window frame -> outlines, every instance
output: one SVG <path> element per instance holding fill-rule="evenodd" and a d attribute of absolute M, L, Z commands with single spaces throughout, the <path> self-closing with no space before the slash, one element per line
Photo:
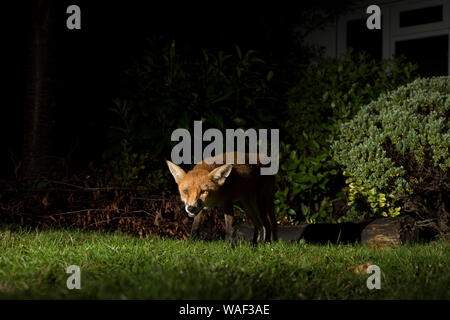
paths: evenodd
<path fill-rule="evenodd" d="M 402 41 L 434 37 L 435 36 L 441 36 L 448 35 L 448 66 L 447 75 L 450 75 L 450 1 L 440 0 L 429 0 L 427 1 L 411 2 L 393 5 L 390 9 L 390 25 L 392 26 L 389 38 L 387 39 L 389 51 L 387 57 L 395 55 L 396 43 Z M 443 21 L 406 27 L 400 27 L 400 12 L 423 8 L 431 7 L 441 5 L 443 6 Z"/>
<path fill-rule="evenodd" d="M 437 0 L 429 0 L 427 1 L 413 2 L 402 4 L 393 5 L 391 9 L 391 22 L 392 28 L 391 30 L 392 36 L 407 36 L 413 34 L 420 33 L 433 32 L 438 30 L 449 29 L 450 27 L 450 5 L 449 1 Z M 424 9 L 430 7 L 439 6 L 440 4 L 443 8 L 443 20 L 439 22 L 428 23 L 405 27 L 400 27 L 400 13 L 402 12 L 414 10 L 419 9 Z"/>

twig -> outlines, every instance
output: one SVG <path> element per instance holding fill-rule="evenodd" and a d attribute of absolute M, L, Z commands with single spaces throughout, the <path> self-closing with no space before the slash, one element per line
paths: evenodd
<path fill-rule="evenodd" d="M 137 217 L 113 217 L 111 218 L 106 220 L 100 221 L 95 222 L 88 225 L 85 227 L 88 227 L 110 221 L 120 219 L 134 219 Z M 75 225 L 75 224 L 74 222 L 71 226 Z"/>
<path fill-rule="evenodd" d="M 133 190 L 137 191 L 139 190 L 135 188 L 121 187 L 86 187 L 73 184 L 60 181 L 48 180 L 47 182 L 49 183 L 65 185 L 69 186 L 82 190 L 87 191 L 106 190 Z"/>
<path fill-rule="evenodd" d="M 96 209 L 93 208 L 89 209 L 85 209 L 60 213 L 46 215 L 49 216 L 57 216 L 71 214 L 81 213 L 85 213 L 91 211 L 99 211 L 101 212 L 114 211 L 118 210 L 120 212 L 126 212 L 125 209 L 102 209 L 98 208 Z M 134 210 L 132 211 L 127 211 L 127 213 L 145 213 L 148 215 L 152 216 L 155 215 L 144 210 Z"/>

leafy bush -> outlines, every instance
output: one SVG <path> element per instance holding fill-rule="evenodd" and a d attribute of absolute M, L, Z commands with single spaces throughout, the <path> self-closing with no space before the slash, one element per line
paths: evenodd
<path fill-rule="evenodd" d="M 341 125 L 339 137 L 333 146 L 336 160 L 345 167 L 345 173 L 350 177 L 348 181 L 354 197 L 358 196 L 362 202 L 352 201 L 357 210 L 368 210 L 371 215 L 395 216 L 400 213 L 410 213 L 421 219 L 422 223 L 442 231 L 448 231 L 450 182 L 450 158 L 449 154 L 450 138 L 449 118 L 450 114 L 450 77 L 437 77 L 417 80 L 381 96 L 376 100 L 364 106 L 352 120 Z"/>
<path fill-rule="evenodd" d="M 395 88 L 412 80 L 416 67 L 401 58 L 379 61 L 374 60 L 364 53 L 355 54 L 350 51 L 343 59 L 328 58 L 321 60 L 318 64 L 310 66 L 304 71 L 302 79 L 290 90 L 288 108 L 285 116 L 287 120 L 285 124 L 286 136 L 280 150 L 281 156 L 276 199 L 276 211 L 281 216 L 287 215 L 298 220 L 305 220 L 309 222 L 336 222 L 342 213 L 342 206 L 336 205 L 343 202 L 344 195 L 341 191 L 345 181 L 339 168 L 332 155 L 330 144 L 337 135 L 340 122 L 349 120 L 360 108 L 387 90 Z"/>
<path fill-rule="evenodd" d="M 255 50 L 243 51 L 236 45 L 232 53 L 191 50 L 188 46 L 177 47 L 174 42 L 169 43 L 157 39 L 149 40 L 141 57 L 138 57 L 126 73 L 123 92 L 114 102 L 112 112 L 115 117 L 109 131 L 110 142 L 103 155 L 113 185 L 143 186 L 152 192 L 174 190 L 171 177 L 163 160 L 171 153 L 171 149 L 175 143 L 170 140 L 173 130 L 180 128 L 192 129 L 194 120 L 202 120 L 203 130 L 212 127 L 222 130 L 226 128 L 269 128 L 278 115 L 280 85 L 274 86 L 277 79 L 276 65 L 265 62 Z"/>
<path fill-rule="evenodd" d="M 148 152 L 142 153 L 133 152 L 127 142 L 124 139 L 121 143 L 123 149 L 117 158 L 108 161 L 106 173 L 103 169 L 97 170 L 98 176 L 104 176 L 106 185 L 111 185 L 119 187 L 126 187 L 131 188 L 138 187 L 147 192 L 160 194 L 162 190 L 167 190 L 172 182 L 171 177 L 166 167 L 161 167 L 161 164 L 151 157 Z"/>
<path fill-rule="evenodd" d="M 127 72 L 127 87 L 121 98 L 116 99 L 113 111 L 118 115 L 116 125 L 110 128 L 111 147 L 103 154 L 106 159 L 112 158 L 121 152 L 120 143 L 124 138 L 134 151 L 149 151 L 152 158 L 169 154 L 174 143 L 170 141 L 172 131 L 178 128 L 192 128 L 194 120 L 202 120 L 204 129 L 211 127 L 220 129 L 240 127 L 264 128 L 276 118 L 278 103 L 277 96 L 272 84 L 276 75 L 276 67 L 265 62 L 253 49 L 243 53 L 237 45 L 232 53 L 203 51 L 199 52 L 190 51 L 188 47 L 177 48 L 175 43 L 161 43 L 156 40 L 151 40 L 143 54 Z"/>
<path fill-rule="evenodd" d="M 331 201 L 331 194 L 327 194 L 329 190 L 329 181 L 337 175 L 337 171 L 334 167 L 334 163 L 330 163 L 330 159 L 327 153 L 320 153 L 306 157 L 299 155 L 297 150 L 292 150 L 291 145 L 281 144 L 280 153 L 280 170 L 277 176 L 277 185 L 275 199 L 275 211 L 281 220 L 292 223 L 299 220 L 303 220 L 308 223 L 321 222 L 330 222 L 334 219 L 332 215 L 333 209 L 333 205 Z"/>

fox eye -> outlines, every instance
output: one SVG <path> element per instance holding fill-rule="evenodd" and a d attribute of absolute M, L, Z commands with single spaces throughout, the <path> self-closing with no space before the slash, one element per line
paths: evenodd
<path fill-rule="evenodd" d="M 187 195 L 188 195 L 188 190 L 184 189 L 186 190 L 183 190 L 183 193 Z"/>

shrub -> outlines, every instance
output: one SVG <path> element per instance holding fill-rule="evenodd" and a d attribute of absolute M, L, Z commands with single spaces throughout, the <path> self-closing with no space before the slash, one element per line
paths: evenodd
<path fill-rule="evenodd" d="M 121 141 L 122 152 L 115 158 L 110 160 L 104 168 L 95 168 L 91 163 L 91 169 L 97 179 L 102 180 L 105 185 L 117 187 L 134 188 L 138 187 L 140 189 L 153 194 L 160 194 L 161 192 L 170 188 L 172 180 L 167 168 L 162 166 L 160 162 L 151 157 L 148 152 L 142 153 L 133 152 L 126 140 Z"/>
<path fill-rule="evenodd" d="M 187 46 L 177 47 L 174 42 L 167 43 L 152 39 L 144 52 L 126 72 L 127 87 L 121 97 L 117 98 L 112 111 L 117 114 L 116 125 L 111 127 L 109 133 L 111 144 L 104 154 L 105 159 L 112 159 L 121 152 L 120 143 L 125 139 L 134 152 L 149 152 L 152 158 L 166 157 L 174 144 L 170 139 L 172 131 L 178 128 L 191 128 L 195 120 L 202 120 L 204 131 L 209 127 L 221 129 L 240 127 L 267 127 L 276 117 L 279 104 L 272 84 L 277 77 L 275 66 L 265 62 L 255 50 L 242 52 L 237 45 L 231 53 L 190 50 Z"/>
<path fill-rule="evenodd" d="M 186 45 L 178 47 L 175 42 L 153 39 L 148 42 L 141 56 L 136 57 L 135 61 L 126 72 L 123 91 L 113 102 L 112 112 L 114 121 L 109 130 L 109 142 L 103 154 L 107 169 L 99 171 L 108 171 L 112 185 L 143 186 L 151 192 L 174 190 L 171 177 L 164 161 L 171 153 L 171 149 L 176 142 L 171 142 L 171 133 L 178 128 L 192 129 L 194 120 L 203 120 L 203 130 L 213 127 L 222 130 L 226 128 L 267 128 L 278 116 L 279 98 L 274 83 L 279 81 L 275 65 L 267 62 L 254 50 L 243 51 L 236 45 L 231 52 L 201 50 L 192 50 Z"/>
<path fill-rule="evenodd" d="M 342 189 L 345 185 L 342 173 L 332 156 L 330 144 L 337 136 L 339 123 L 348 120 L 359 111 L 361 106 L 368 103 L 387 90 L 395 88 L 412 80 L 416 67 L 400 58 L 378 61 L 372 59 L 364 53 L 355 54 L 350 51 L 343 59 L 328 58 L 306 68 L 300 81 L 290 90 L 288 107 L 285 116 L 287 120 L 285 124 L 286 134 L 280 149 L 281 157 L 281 165 L 277 183 L 276 208 L 277 214 L 311 222 L 335 222 L 345 211 Z"/>
<path fill-rule="evenodd" d="M 450 159 L 448 150 L 450 143 L 449 117 L 450 113 L 450 77 L 436 77 L 417 80 L 381 96 L 376 100 L 364 106 L 352 120 L 341 125 L 339 137 L 333 146 L 336 160 L 344 166 L 350 188 L 351 204 L 356 206 L 355 210 L 368 210 L 371 215 L 395 216 L 401 213 L 409 213 L 422 220 L 422 226 L 427 225 L 444 232 L 448 231 L 449 213 L 450 175 L 449 176 Z"/>

